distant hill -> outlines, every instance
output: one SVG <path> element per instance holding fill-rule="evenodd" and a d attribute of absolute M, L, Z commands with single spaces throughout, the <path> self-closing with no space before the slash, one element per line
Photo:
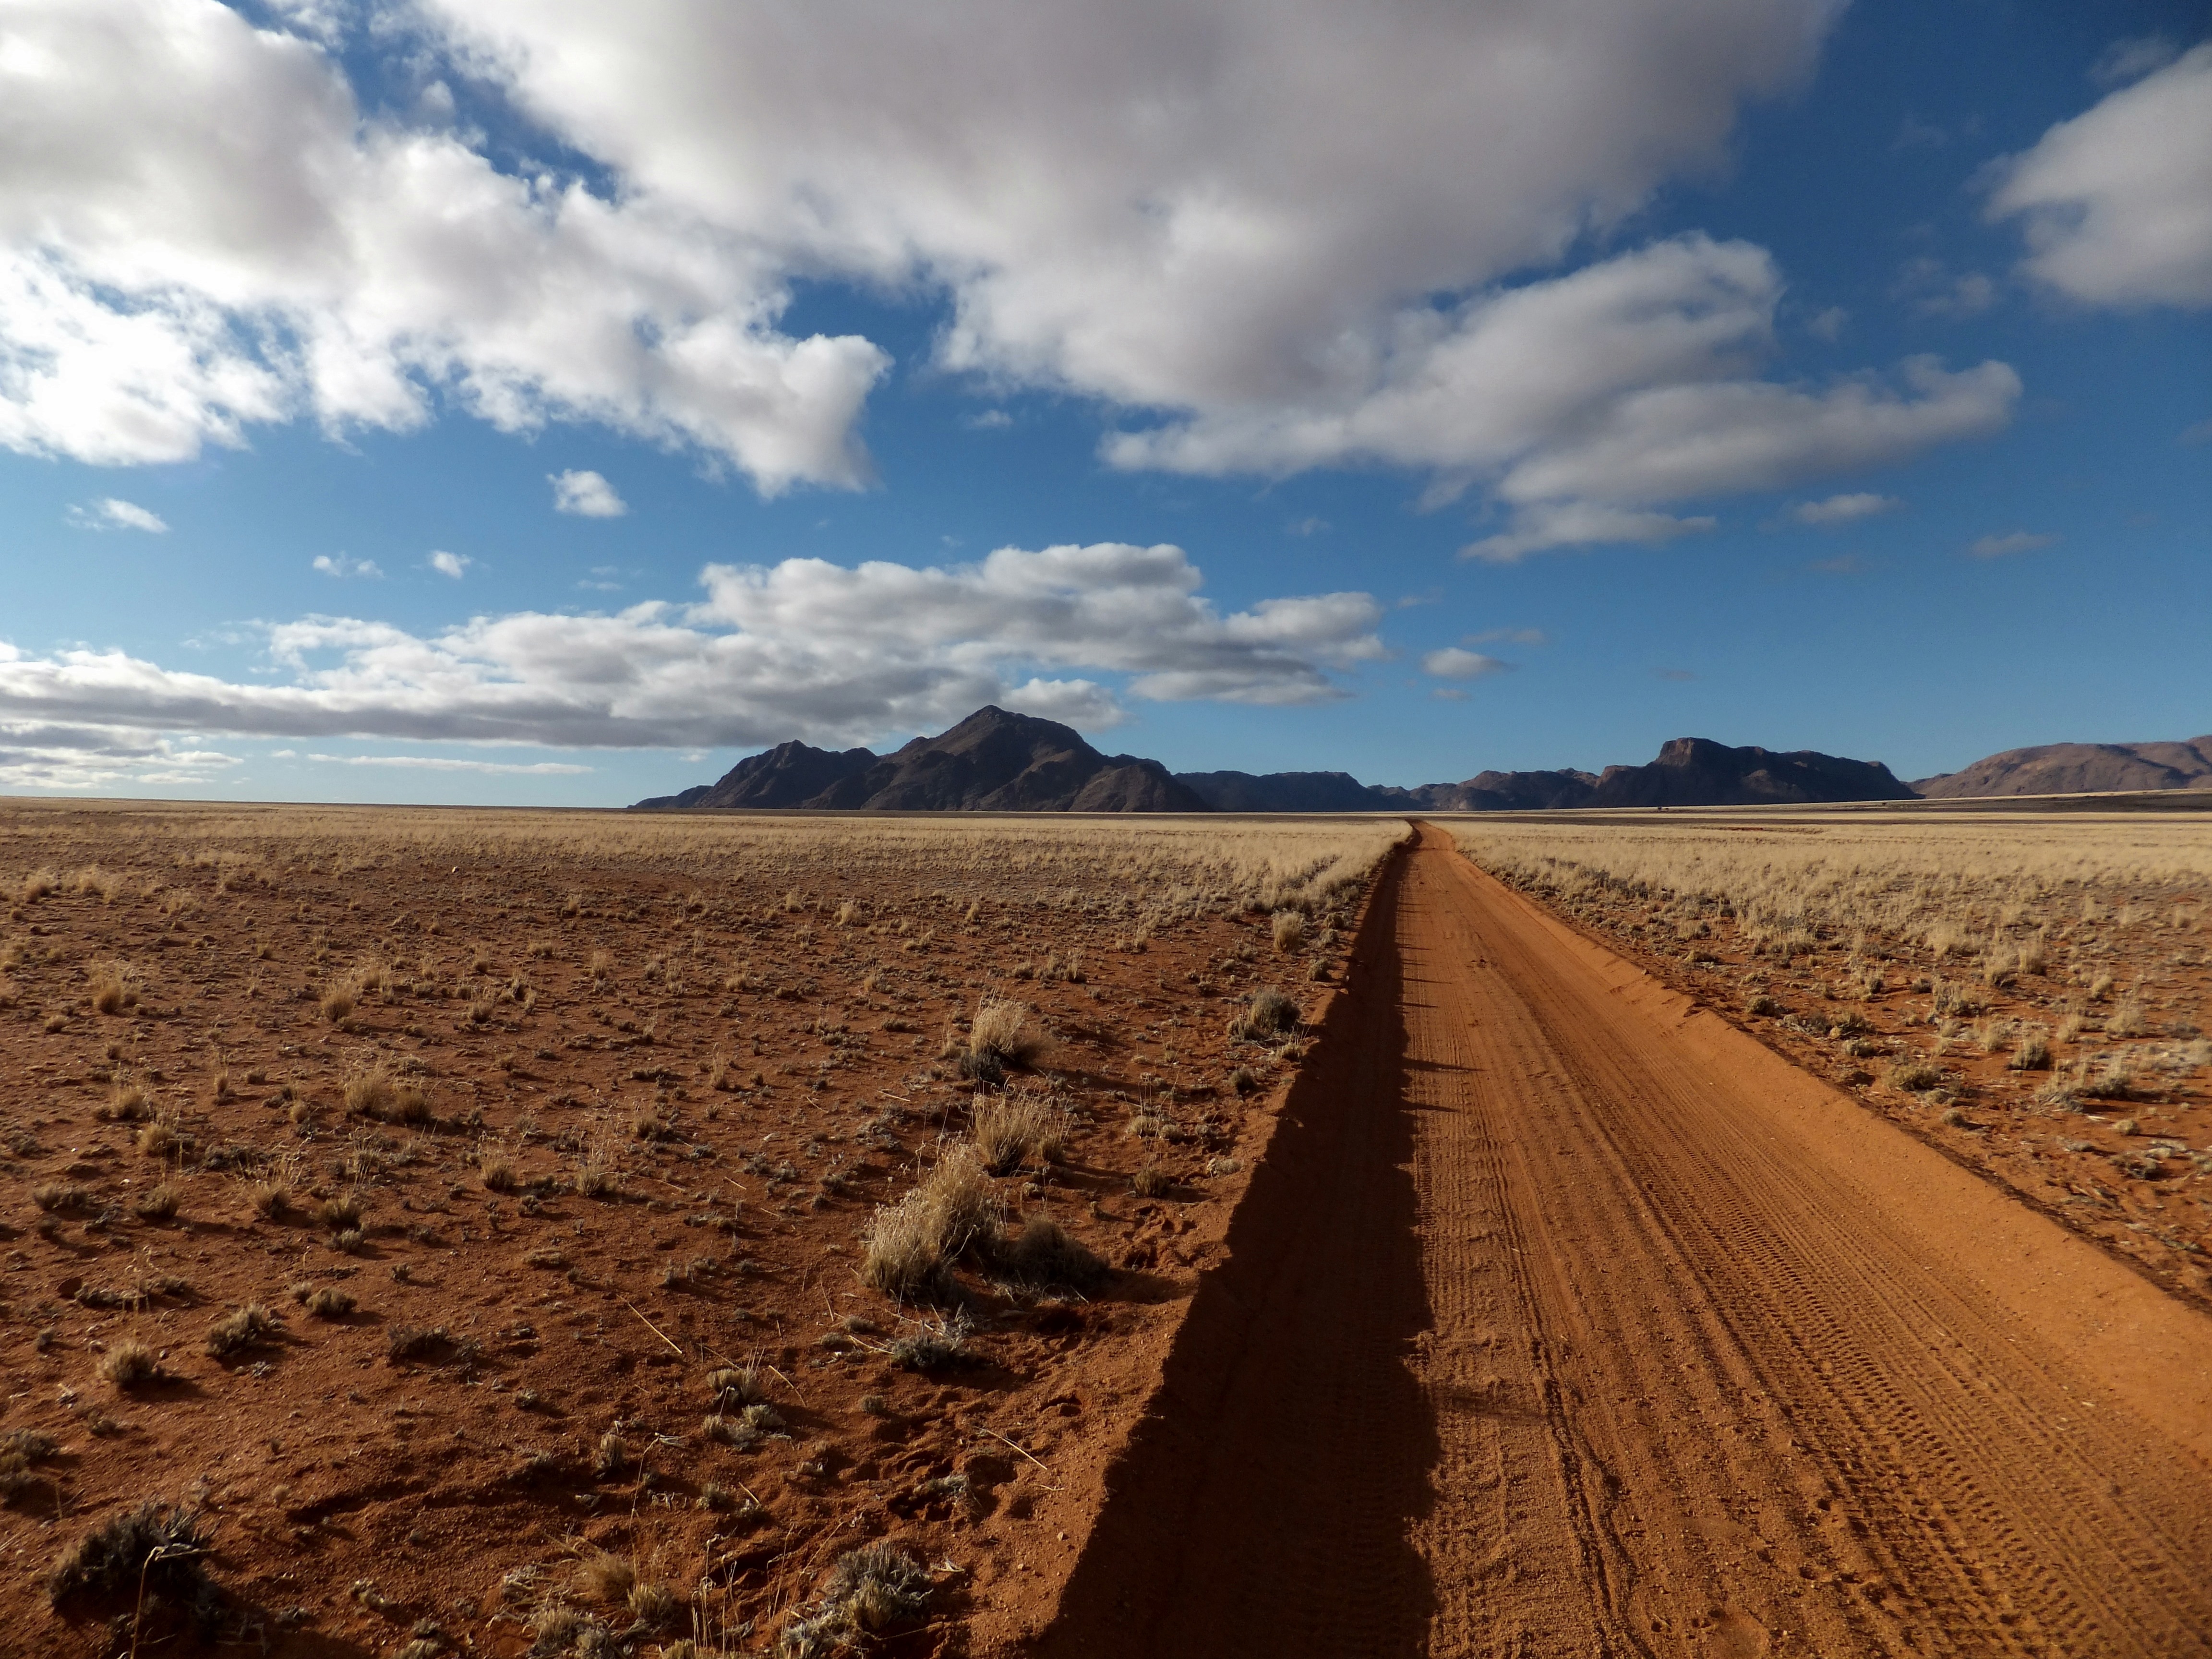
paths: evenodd
<path fill-rule="evenodd" d="M 1807 751 L 1775 752 L 1757 746 L 1731 747 L 1703 738 L 1679 738 L 1666 742 L 1655 761 L 1644 766 L 1608 766 L 1585 804 L 1596 808 L 1790 804 L 1914 799 L 1914 793 L 1882 765 Z"/>
<path fill-rule="evenodd" d="M 1912 792 L 1882 765 L 1804 751 L 1777 752 L 1757 747 L 1732 748 L 1705 738 L 1678 738 L 1665 744 L 1655 761 L 1644 766 L 1610 766 L 1601 776 L 1578 770 L 1485 771 L 1461 783 L 1437 783 L 1410 787 L 1364 786 L 1345 772 L 1249 774 L 1234 771 L 1177 774 L 1176 781 L 1188 786 L 1217 810 L 1240 811 L 1551 811 L 1590 806 L 1626 806 L 1751 805 L 1912 799 Z"/>
<path fill-rule="evenodd" d="M 1205 800 L 1175 781 L 1159 763 L 1129 756 L 1103 756 L 1067 726 L 988 706 L 935 738 L 918 738 L 886 757 L 861 748 L 836 753 L 793 741 L 746 759 L 715 783 L 638 802 L 633 811 L 699 807 L 784 807 L 817 810 L 1173 812 L 1208 811 Z"/>
<path fill-rule="evenodd" d="M 1960 770 L 1917 781 L 1912 787 L 1922 795 L 1932 798 L 2039 795 L 2124 791 L 2130 792 L 2212 787 L 2212 735 L 2185 741 L 2129 744 L 2058 744 L 2027 747 L 1991 755 Z"/>
<path fill-rule="evenodd" d="M 1238 812 L 1328 812 L 1389 811 L 1396 805 L 1388 791 L 1370 788 L 1343 771 L 1293 772 L 1259 775 L 1233 771 L 1174 774 L 1174 781 L 1193 791 L 1213 810 Z"/>

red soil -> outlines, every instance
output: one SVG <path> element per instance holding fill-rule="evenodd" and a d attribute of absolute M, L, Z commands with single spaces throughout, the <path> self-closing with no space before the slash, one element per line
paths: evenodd
<path fill-rule="evenodd" d="M 246 873 L 149 862 L 117 813 L 39 811 L 11 824 L 13 862 L 125 872 L 112 899 L 64 887 L 9 914 L 0 1035 L 0 1431 L 47 1434 L 60 1450 L 17 1467 L 0 1515 L 0 1652 L 127 1650 L 134 1597 L 76 1595 L 50 1606 L 44 1575 L 59 1553 L 115 1510 L 152 1498 L 194 1505 L 210 1528 L 220 1613 L 196 1636 L 173 1606 L 146 1616 L 155 1652 L 244 1638 L 280 1655 L 384 1655 L 414 1639 L 509 1656 L 530 1649 L 532 1606 L 569 1598 L 640 1654 L 693 1632 L 763 1651 L 845 1552 L 883 1538 L 931 1569 L 927 1621 L 898 1627 L 892 1652 L 917 1655 L 999 1644 L 1041 1623 L 1097 1508 L 1101 1477 L 1152 1390 L 1163 1351 L 1221 1237 L 1296 1052 L 1229 1039 L 1226 1024 L 1257 985 L 1280 984 L 1316 1012 L 1328 995 L 1306 972 L 1325 945 L 1278 957 L 1261 917 L 1173 921 L 1134 951 L 1118 895 L 1047 908 L 1012 873 L 852 877 L 786 909 L 788 871 L 711 883 L 637 859 L 585 866 L 385 853 L 367 868 L 305 843 Z M 996 1182 L 1011 1218 L 1050 1213 L 1115 1269 L 1090 1296 L 1000 1282 L 971 1261 L 952 1306 L 900 1308 L 864 1287 L 857 1273 L 866 1223 L 963 1130 L 973 1089 L 939 1049 L 987 995 L 1026 1001 L 1059 1042 L 1017 1085 L 1049 1090 L 1069 1133 L 1065 1157 Z M 781 1426 L 743 1451 L 702 1436 L 710 1369 L 759 1364 Z M 657 1626 L 573 1586 L 577 1560 L 595 1550 L 630 1556 L 678 1604 Z M 969 1319 L 968 1364 L 920 1374 L 895 1364 L 889 1346 L 949 1312 Z M 205 1348 L 210 1325 L 250 1302 L 282 1316 L 276 1337 L 220 1359 Z M 346 1082 L 374 1064 L 427 1096 L 427 1121 L 404 1121 L 404 1096 L 349 1112 Z M 336 1024 L 319 993 L 367 958 L 398 969 Z M 159 1352 L 161 1380 L 125 1389 L 100 1379 L 103 1357 L 131 1339 Z M 138 1151 L 143 1124 L 103 1118 L 131 1086 L 161 1115 L 164 1151 Z M 366 1236 L 347 1254 L 315 1212 L 354 1192 Z M 133 1000 L 108 1015 L 91 1004 L 96 969 L 129 963 Z M 355 1310 L 324 1320 L 294 1300 L 295 1285 L 350 1294 Z M 1079 953 L 1079 981 L 1012 976 L 1050 951 Z M 290 1169 L 293 1207 L 258 1215 L 252 1185 Z M 180 1195 L 173 1218 L 134 1209 L 163 1183 Z M 393 1350 L 402 1328 L 444 1332 L 413 1354 Z M 599 1198 L 577 1190 L 595 1162 L 612 1182 Z M 711 1482 L 736 1509 L 701 1508 Z M 627 1457 L 599 1464 L 611 1431 Z"/>

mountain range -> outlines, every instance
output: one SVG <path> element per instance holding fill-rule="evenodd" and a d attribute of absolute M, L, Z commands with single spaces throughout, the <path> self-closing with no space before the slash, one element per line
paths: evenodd
<path fill-rule="evenodd" d="M 1406 787 L 1365 785 L 1343 771 L 1251 774 L 1231 770 L 1171 774 L 1158 762 L 1127 755 L 1105 756 L 1066 725 L 987 706 L 935 738 L 917 738 L 886 757 L 861 747 L 835 752 L 791 740 L 742 761 L 716 782 L 638 802 L 633 810 L 714 808 L 890 811 L 1228 812 L 1470 811 L 1798 804 L 2212 787 L 2212 736 L 2177 743 L 2051 744 L 2005 751 L 1952 773 L 1905 784 L 1880 763 L 1683 738 L 1668 741 L 1650 763 L 1609 766 L 1598 775 L 1580 770 L 1485 771 L 1463 781 Z"/>
<path fill-rule="evenodd" d="M 715 782 L 635 803 L 638 810 L 723 808 L 887 811 L 1241 812 L 1543 810 L 1564 807 L 1769 804 L 1911 799 L 1911 792 L 1882 765 L 1803 751 L 1784 753 L 1687 738 L 1669 741 L 1648 766 L 1609 766 L 1601 775 L 1574 771 L 1484 772 L 1462 782 L 1407 788 L 1366 786 L 1341 771 L 1253 775 L 1231 771 L 1171 775 L 1158 762 L 1126 755 L 1103 756 L 1071 727 L 988 706 L 934 738 L 918 738 L 886 757 L 861 747 L 834 752 L 792 740 L 747 758 Z"/>

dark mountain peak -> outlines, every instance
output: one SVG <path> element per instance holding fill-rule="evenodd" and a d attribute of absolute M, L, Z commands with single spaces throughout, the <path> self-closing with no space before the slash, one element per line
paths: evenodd
<path fill-rule="evenodd" d="M 1103 757 L 1074 730 L 1060 723 L 987 705 L 935 737 L 918 737 L 885 757 L 862 748 L 836 754 L 791 741 L 744 761 L 716 785 L 638 804 L 643 807 L 694 805 L 727 807 L 798 807 L 817 810 L 1195 811 L 1206 810 L 1204 800 L 1174 781 L 1158 763 L 1128 756 Z"/>

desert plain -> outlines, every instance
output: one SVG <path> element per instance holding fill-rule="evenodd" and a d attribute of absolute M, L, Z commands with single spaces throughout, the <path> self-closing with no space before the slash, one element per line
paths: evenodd
<path fill-rule="evenodd" d="M 2212 1645 L 2212 1336 L 2207 1267 L 2212 840 L 2201 815 L 1840 811 L 1384 817 L 805 817 L 19 803 L 0 811 L 0 1651 L 359 1655 L 2187 1653 Z"/>

